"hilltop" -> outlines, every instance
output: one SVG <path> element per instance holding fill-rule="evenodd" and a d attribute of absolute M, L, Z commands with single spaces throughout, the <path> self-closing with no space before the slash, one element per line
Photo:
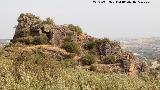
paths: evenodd
<path fill-rule="evenodd" d="M 120 44 L 119 42 L 109 40 L 108 38 L 104 38 L 102 39 L 87 35 L 88 34 L 83 33 L 82 29 L 78 26 L 72 25 L 74 24 L 62 25 L 57 25 L 54 21 L 54 20 L 50 18 L 46 18 L 46 20 L 42 20 L 37 16 L 34 15 L 30 13 L 25 13 L 27 14 L 21 14 L 18 19 L 18 24 L 16 27 L 15 35 L 11 41 L 13 45 L 20 44 L 23 46 L 23 48 L 20 53 L 23 53 L 24 46 L 37 47 L 36 45 L 42 45 L 42 48 L 41 46 L 42 50 L 44 47 L 43 45 L 51 45 L 49 47 L 45 46 L 46 49 L 47 48 L 54 48 L 56 47 L 63 50 L 69 54 L 67 55 L 71 55 L 69 59 L 77 59 L 75 60 L 79 62 L 79 65 L 84 66 L 91 66 L 89 65 L 96 67 L 98 71 L 99 69 L 100 68 L 107 68 L 106 70 L 110 68 L 114 68 L 110 71 L 122 72 L 126 73 L 133 72 L 135 73 L 135 70 L 137 73 L 138 68 L 136 65 L 134 56 L 133 54 L 129 52 L 125 52 L 125 51 L 121 49 Z M 54 56 L 52 57 L 56 57 L 58 56 Z M 61 58 L 64 59 L 65 57 Z M 50 53 L 49 50 L 48 53 Z M 56 54 L 51 54 L 54 55 Z M 91 58 L 94 57 L 93 59 Z"/>

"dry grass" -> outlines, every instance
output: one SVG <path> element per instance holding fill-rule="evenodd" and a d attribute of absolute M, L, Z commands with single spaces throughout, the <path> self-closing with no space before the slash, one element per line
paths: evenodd
<path fill-rule="evenodd" d="M 30 55 L 31 54 L 24 54 L 26 55 L 25 59 L 23 56 L 16 57 L 15 59 L 1 57 L 0 60 L 0 89 L 3 90 L 160 90 L 160 79 L 144 74 L 139 77 L 137 76 L 128 76 L 123 74 L 107 73 L 101 73 L 89 71 L 78 68 L 74 68 L 75 63 L 69 60 L 66 62 L 58 61 L 52 58 L 46 57 L 44 57 L 40 54 L 38 53 Z"/>
<path fill-rule="evenodd" d="M 11 60 L 6 60 L 1 58 L 0 63 L 0 89 L 5 90 L 11 90 L 9 89 L 16 90 L 149 90 L 159 90 L 160 88 L 160 80 L 152 78 L 148 76 L 144 76 L 138 77 L 137 76 L 129 77 L 126 75 L 112 74 L 114 73 L 110 74 L 97 73 L 80 69 L 70 68 L 62 69 L 60 64 L 58 62 L 44 61 L 43 64 L 37 64 L 26 62 L 18 63 L 20 62 L 15 63 L 15 61 Z"/>

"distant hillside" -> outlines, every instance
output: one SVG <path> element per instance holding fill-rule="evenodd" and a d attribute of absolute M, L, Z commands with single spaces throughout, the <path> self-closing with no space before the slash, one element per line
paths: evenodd
<path fill-rule="evenodd" d="M 121 39 L 120 41 L 122 45 L 122 48 L 126 50 L 131 51 L 136 55 L 139 56 L 144 59 L 148 60 L 159 59 L 160 57 L 160 37 L 152 37 L 148 38 L 144 38 L 128 39 Z"/>

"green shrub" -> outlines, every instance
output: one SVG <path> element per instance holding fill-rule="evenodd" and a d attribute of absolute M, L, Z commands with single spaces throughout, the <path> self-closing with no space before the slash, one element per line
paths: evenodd
<path fill-rule="evenodd" d="M 90 65 L 94 63 L 96 62 L 94 61 L 96 61 L 94 56 L 91 54 L 84 54 L 86 55 L 82 57 L 80 61 L 81 61 L 82 65 Z"/>
<path fill-rule="evenodd" d="M 109 44 L 112 42 L 107 38 L 103 38 L 105 39 L 99 39 L 95 41 L 96 45 Z"/>
<path fill-rule="evenodd" d="M 23 28 L 17 32 L 17 37 L 26 37 L 30 35 L 30 30 L 27 28 Z"/>
<path fill-rule="evenodd" d="M 102 58 L 101 62 L 102 60 L 102 63 L 107 64 L 113 64 L 117 61 L 116 60 L 114 55 L 109 55 L 107 56 L 103 58 Z"/>
<path fill-rule="evenodd" d="M 68 27 L 71 31 L 78 32 L 76 33 L 81 34 L 82 33 L 82 29 L 78 26 L 74 26 L 73 24 L 69 24 Z"/>
<path fill-rule="evenodd" d="M 16 40 L 21 43 L 28 44 L 26 45 L 32 44 L 33 40 L 33 38 L 31 37 L 22 37 L 24 38 L 20 38 Z"/>
<path fill-rule="evenodd" d="M 42 34 L 42 35 L 34 37 L 32 44 L 39 45 L 43 44 L 47 44 L 48 42 L 48 37 L 44 34 Z"/>
<path fill-rule="evenodd" d="M 23 43 L 28 45 L 31 44 L 36 45 L 47 44 L 48 42 L 48 38 L 45 34 L 41 34 L 43 35 L 33 37 L 29 36 L 25 37 L 23 37 L 16 39 L 16 43 L 17 42 Z"/>
<path fill-rule="evenodd" d="M 12 41 L 18 43 L 27 44 L 25 45 L 33 44 L 34 38 L 29 36 L 30 37 L 21 37 L 16 39 L 16 41 Z"/>
<path fill-rule="evenodd" d="M 92 41 L 88 41 L 90 42 L 85 43 L 84 48 L 88 50 L 91 50 L 95 48 L 96 47 L 96 43 Z"/>
<path fill-rule="evenodd" d="M 80 52 L 79 47 L 76 43 L 72 42 L 64 42 L 63 46 L 61 47 L 63 48 L 68 52 L 73 53 L 77 53 L 78 54 Z"/>

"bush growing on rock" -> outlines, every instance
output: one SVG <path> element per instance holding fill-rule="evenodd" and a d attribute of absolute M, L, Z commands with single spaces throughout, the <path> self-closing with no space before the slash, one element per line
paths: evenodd
<path fill-rule="evenodd" d="M 90 42 L 85 43 L 84 48 L 88 50 L 91 50 L 95 48 L 96 47 L 96 43 L 92 41 L 88 41 Z"/>
<path fill-rule="evenodd" d="M 80 61 L 82 64 L 83 65 L 90 65 L 96 62 L 95 57 L 91 54 L 88 53 L 86 54 L 82 57 Z"/>
<path fill-rule="evenodd" d="M 101 62 L 102 60 L 102 63 L 107 64 L 113 64 L 117 61 L 116 60 L 114 55 L 109 55 L 107 56 L 103 58 L 102 58 Z"/>
<path fill-rule="evenodd" d="M 103 38 L 105 39 L 99 39 L 94 42 L 98 45 L 106 44 L 110 44 L 112 42 L 107 38 Z"/>
<path fill-rule="evenodd" d="M 30 30 L 29 32 L 28 28 L 24 28 L 18 32 L 17 35 L 19 37 L 26 37 L 30 35 Z"/>
<path fill-rule="evenodd" d="M 78 32 L 76 33 L 81 34 L 82 33 L 82 29 L 78 26 L 74 26 L 73 24 L 69 24 L 68 27 L 71 31 Z"/>
<path fill-rule="evenodd" d="M 22 38 L 18 38 L 16 41 L 16 45 L 18 43 L 25 44 L 29 45 L 30 44 L 33 42 L 33 38 L 31 37 L 24 37 Z"/>
<path fill-rule="evenodd" d="M 25 38 L 20 38 L 18 41 L 18 42 L 23 43 L 29 45 L 29 44 L 33 44 L 33 42 L 34 38 L 32 37 L 23 37 Z"/>
<path fill-rule="evenodd" d="M 19 42 L 27 45 L 31 44 L 36 45 L 47 44 L 48 42 L 48 37 L 44 34 L 43 34 L 39 36 L 35 36 L 33 37 L 31 36 L 18 38 L 16 41 L 17 42 Z"/>
<path fill-rule="evenodd" d="M 72 42 L 67 42 L 69 41 L 65 42 L 64 43 L 62 47 L 63 48 L 68 52 L 73 53 L 77 53 L 78 54 L 80 52 L 79 47 L 76 43 Z"/>
<path fill-rule="evenodd" d="M 40 35 L 42 36 L 38 36 L 34 37 L 33 42 L 32 44 L 39 45 L 43 44 L 47 44 L 48 42 L 48 37 L 44 34 Z"/>

